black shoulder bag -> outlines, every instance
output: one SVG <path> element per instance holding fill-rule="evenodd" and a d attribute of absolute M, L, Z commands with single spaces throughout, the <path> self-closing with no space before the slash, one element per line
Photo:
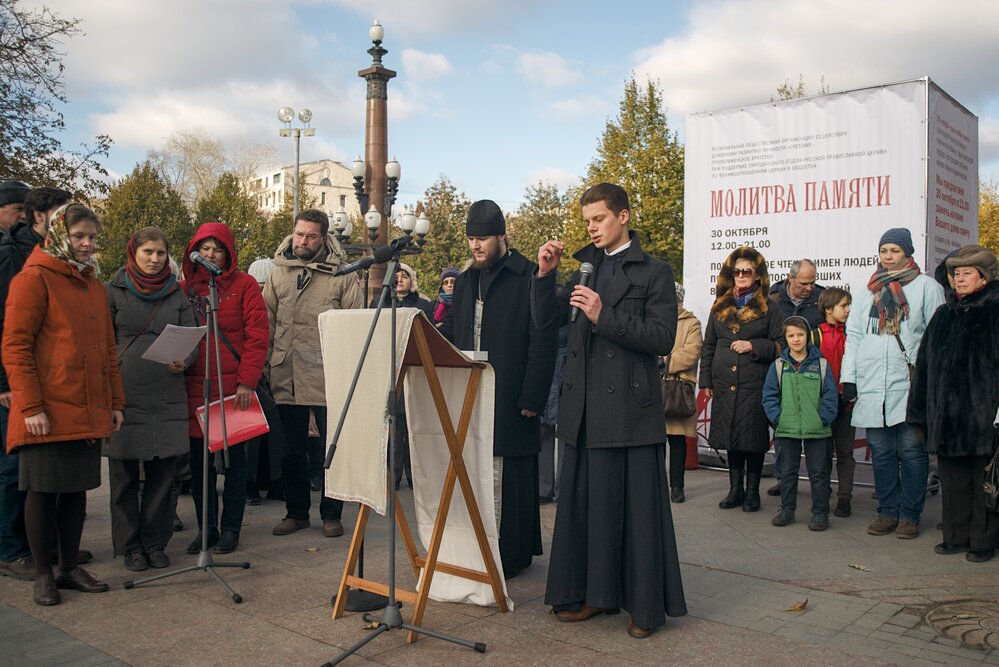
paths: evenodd
<path fill-rule="evenodd" d="M 694 396 L 694 388 L 692 384 L 680 378 L 679 373 L 669 374 L 668 370 L 672 354 L 666 357 L 664 369 L 661 375 L 661 387 L 664 415 L 668 419 L 683 419 L 693 416 L 696 412 L 696 402 Z"/>

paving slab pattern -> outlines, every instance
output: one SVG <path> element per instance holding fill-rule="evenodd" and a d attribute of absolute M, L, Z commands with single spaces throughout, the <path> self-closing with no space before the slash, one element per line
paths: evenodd
<path fill-rule="evenodd" d="M 939 557 L 931 549 L 938 540 L 939 496 L 928 497 L 922 535 L 914 540 L 868 536 L 865 528 L 875 515 L 869 489 L 859 488 L 854 498 L 854 517 L 833 520 L 824 534 L 807 531 L 808 486 L 800 485 L 798 522 L 781 529 L 770 525 L 777 499 L 764 497 L 762 512 L 723 511 L 716 507 L 728 481 L 724 473 L 700 470 L 687 473 L 687 503 L 673 506 L 689 613 L 644 641 L 626 636 L 627 615 L 601 616 L 580 624 L 558 623 L 543 602 L 548 563 L 545 555 L 507 585 L 517 610 L 503 615 L 492 608 L 431 602 L 424 620 L 425 627 L 489 645 L 485 655 L 428 637 L 407 645 L 404 632 L 386 632 L 345 662 L 349 665 L 425 665 L 540 664 L 616 665 L 677 663 L 695 665 L 882 665 L 999 665 L 999 652 L 985 646 L 971 647 L 935 632 L 926 617 L 945 605 L 973 601 L 990 603 L 999 599 L 999 562 L 972 564 L 959 556 Z M 144 665 L 320 665 L 366 635 L 359 613 L 332 622 L 329 601 L 339 581 L 349 538 L 325 539 L 315 518 L 312 527 L 283 538 L 270 535 L 270 528 L 285 515 L 283 503 L 271 501 L 247 509 L 239 550 L 218 560 L 251 560 L 251 570 L 219 570 L 246 602 L 235 605 L 205 573 L 195 572 L 125 591 L 122 582 L 143 576 L 125 570 L 120 559 L 112 559 L 107 484 L 90 494 L 84 545 L 97 555 L 87 569 L 113 586 L 111 592 L 94 596 L 65 590 L 62 604 L 50 608 L 33 605 L 30 584 L 0 577 L 0 664 Z M 387 521 L 376 517 L 368 523 L 366 574 L 387 581 Z M 196 533 L 191 498 L 182 496 L 180 513 L 187 524 L 166 549 L 176 568 L 196 561 L 183 550 Z M 555 515 L 554 505 L 542 506 L 542 528 L 547 554 Z M 411 587 L 416 582 L 399 545 L 398 584 Z M 356 510 L 347 508 L 343 520 L 349 536 Z M 404 488 L 402 498 L 411 515 L 412 493 Z M 807 600 L 801 612 L 786 610 Z"/>

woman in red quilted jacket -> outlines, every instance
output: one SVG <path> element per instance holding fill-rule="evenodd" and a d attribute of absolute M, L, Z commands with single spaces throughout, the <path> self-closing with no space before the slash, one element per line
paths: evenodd
<path fill-rule="evenodd" d="M 203 267 L 191 261 L 189 255 L 195 252 L 224 270 L 217 278 L 222 390 L 225 396 L 236 395 L 237 407 L 246 409 L 262 374 L 268 345 L 269 327 L 267 311 L 255 279 L 246 273 L 238 270 L 234 237 L 228 226 L 222 223 L 206 223 L 201 225 L 187 247 L 183 261 L 184 281 L 180 284 L 191 302 L 197 325 L 205 324 L 205 301 L 209 288 L 209 275 Z M 229 449 L 230 467 L 226 469 L 220 523 L 218 517 L 218 496 L 216 490 L 216 471 L 210 456 L 208 472 L 208 526 L 202 526 L 202 512 L 203 438 L 202 430 L 196 416 L 196 409 L 204 404 L 203 380 L 207 363 L 211 379 L 211 402 L 219 399 L 215 359 L 206 354 L 207 337 L 200 342 L 199 356 L 186 373 L 191 444 L 192 494 L 196 505 L 199 533 L 186 550 L 193 555 L 200 550 L 203 530 L 208 530 L 208 546 L 215 546 L 215 553 L 230 553 L 237 547 L 245 507 L 247 470 L 246 447 L 239 443 Z"/>

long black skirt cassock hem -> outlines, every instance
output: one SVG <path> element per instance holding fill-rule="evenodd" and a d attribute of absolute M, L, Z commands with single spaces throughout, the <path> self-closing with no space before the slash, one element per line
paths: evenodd
<path fill-rule="evenodd" d="M 666 616 L 682 616 L 687 613 L 667 488 L 663 444 L 621 448 L 589 448 L 566 445 L 560 485 L 560 501 L 556 515 L 545 602 L 558 610 L 578 610 L 584 602 L 595 608 L 620 608 L 630 613 L 633 622 L 641 628 L 654 629 L 664 625 Z"/>
<path fill-rule="evenodd" d="M 538 455 L 518 457 L 503 457 L 502 500 L 502 513 L 499 532 L 499 546 L 503 570 L 508 578 L 530 566 L 534 556 L 542 554 L 540 511 L 538 492 Z"/>

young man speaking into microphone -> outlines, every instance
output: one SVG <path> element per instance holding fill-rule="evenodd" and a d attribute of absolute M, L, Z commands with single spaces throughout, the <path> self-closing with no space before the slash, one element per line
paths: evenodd
<path fill-rule="evenodd" d="M 592 242 L 573 256 L 581 262 L 592 264 L 594 275 L 587 285 L 576 284 L 570 294 L 570 305 L 580 313 L 569 325 L 568 353 L 561 392 L 557 436 L 566 443 L 545 602 L 553 606 L 559 621 L 577 622 L 624 609 L 629 613 L 628 635 L 644 639 L 665 623 L 665 616 L 683 616 L 686 611 L 666 481 L 664 456 L 665 424 L 659 384 L 658 359 L 672 350 L 677 326 L 677 306 L 673 273 L 669 265 L 643 252 L 637 235 L 629 230 L 630 208 L 627 193 L 619 186 L 603 182 L 588 189 L 581 198 L 582 215 Z M 545 326 L 558 317 L 554 275 L 565 246 L 553 239 L 539 249 L 537 274 L 532 288 L 533 316 L 539 319 L 535 326 Z"/>

